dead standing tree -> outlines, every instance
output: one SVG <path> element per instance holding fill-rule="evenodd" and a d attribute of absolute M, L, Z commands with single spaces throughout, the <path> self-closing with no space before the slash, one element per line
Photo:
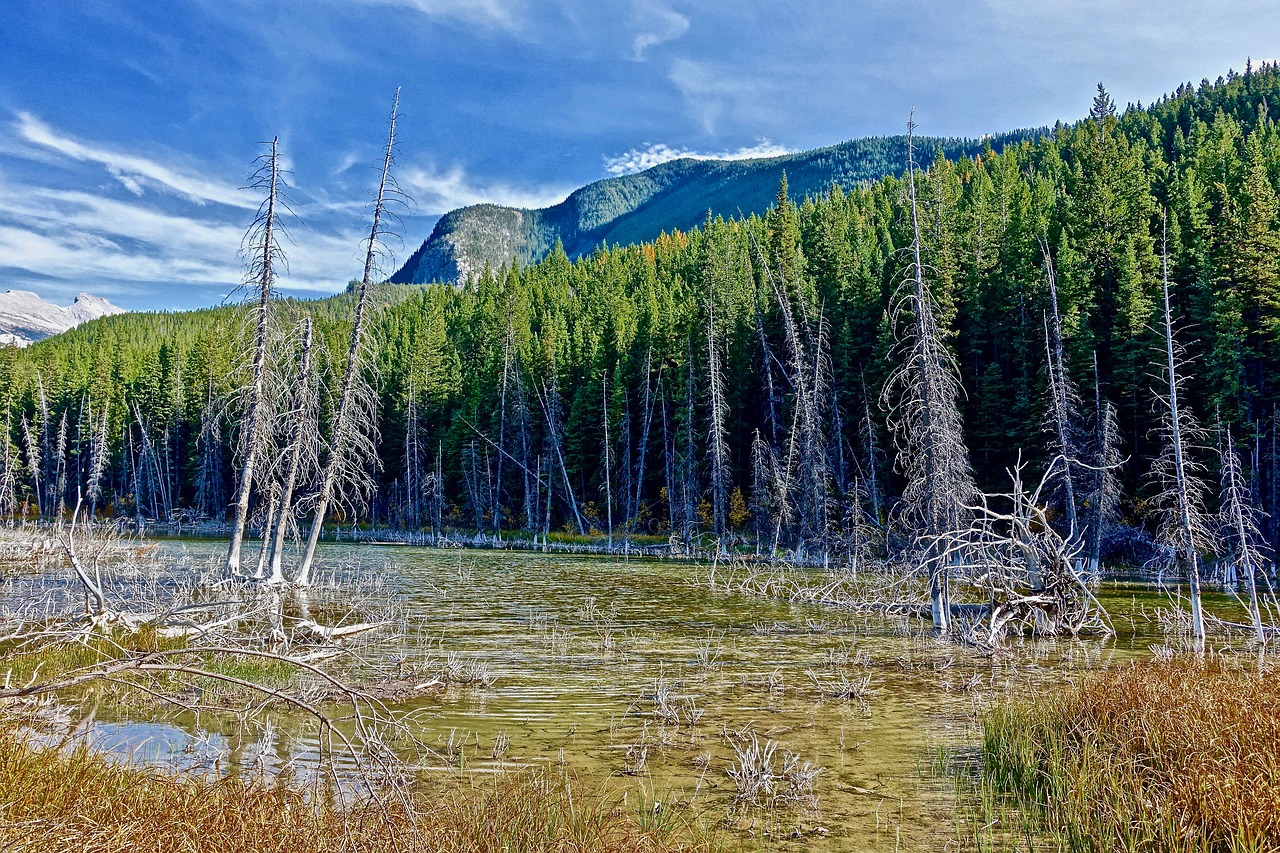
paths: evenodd
<path fill-rule="evenodd" d="M 937 321 L 937 308 L 926 283 L 916 199 L 915 163 L 913 153 L 914 121 L 908 121 L 908 187 L 912 234 L 909 266 L 889 305 L 889 321 L 898 337 L 895 348 L 898 362 L 883 388 L 882 403 L 887 407 L 898 453 L 897 465 L 909 481 L 904 491 L 902 520 L 916 535 L 919 565 L 928 573 L 933 627 L 940 635 L 950 631 L 949 578 L 954 566 L 964 558 L 959 552 L 948 552 L 945 560 L 938 559 L 938 549 L 947 531 L 961 530 L 977 495 L 963 438 L 962 421 L 957 402 L 961 392 L 955 361 L 945 348 Z"/>
<path fill-rule="evenodd" d="M 1055 270 L 1047 239 L 1041 237 L 1040 244 L 1049 291 L 1051 312 L 1045 317 L 1045 337 L 1050 399 L 1048 414 L 1057 454 L 1063 461 L 1061 468 L 1061 501 L 1066 519 L 1069 539 L 1077 539 L 1082 533 L 1077 517 L 1076 491 L 1075 484 L 1079 444 L 1077 433 L 1079 396 L 1066 370 L 1064 337 L 1057 290 Z"/>
<path fill-rule="evenodd" d="M 1182 352 L 1174 339 L 1168 277 L 1167 234 L 1162 241 L 1163 328 L 1165 343 L 1162 390 L 1167 393 L 1157 395 L 1157 404 L 1162 410 L 1160 431 L 1164 446 L 1150 473 L 1161 488 L 1156 500 L 1160 513 L 1160 539 L 1174 565 L 1185 572 L 1189 583 L 1192 641 L 1195 651 L 1204 651 L 1205 625 L 1201 596 L 1199 554 L 1213 551 L 1213 543 L 1204 509 L 1207 488 L 1203 478 L 1204 468 L 1191 454 L 1197 442 L 1202 442 L 1206 436 L 1180 398 L 1182 390 Z"/>
<path fill-rule="evenodd" d="M 1247 604 L 1253 630 L 1260 645 L 1266 643 L 1268 630 L 1274 635 L 1275 626 L 1264 626 L 1257 576 L 1266 577 L 1264 567 L 1268 564 L 1263 554 L 1264 541 L 1259 522 L 1259 512 L 1251 500 L 1249 487 L 1242 474 L 1239 457 L 1233 445 L 1231 431 L 1228 425 L 1220 448 L 1221 462 L 1221 499 L 1218 523 L 1224 548 L 1224 564 L 1244 580 L 1248 596 Z M 1274 591 L 1270 597 L 1274 603 Z"/>
<path fill-rule="evenodd" d="M 1124 462 L 1119 449 L 1119 429 L 1116 408 L 1111 402 L 1103 400 L 1096 351 L 1093 356 L 1094 376 L 1094 417 L 1091 454 L 1092 462 L 1088 472 L 1089 487 L 1086 498 L 1088 511 L 1087 564 L 1089 577 L 1096 579 L 1100 576 L 1100 564 L 1103 536 L 1108 526 L 1115 522 L 1118 512 L 1121 490 L 1117 472 Z"/>
<path fill-rule="evenodd" d="M 709 408 L 710 426 L 711 485 L 714 528 L 719 554 L 727 554 L 727 541 L 726 507 L 729 481 L 729 463 L 726 436 L 726 422 L 728 413 L 721 362 L 720 346 L 715 326 L 715 298 L 713 289 L 708 295 L 707 324 L 709 388 L 710 394 Z"/>
<path fill-rule="evenodd" d="M 280 493 L 273 526 L 269 529 L 270 545 L 268 556 L 269 583 L 280 584 L 285 582 L 282 563 L 285 540 L 290 528 L 294 526 L 294 494 L 300 477 L 313 475 L 319 450 L 319 437 L 316 431 L 319 400 L 318 375 L 314 365 L 313 323 L 309 316 L 300 322 L 297 350 L 296 373 L 291 384 L 292 392 L 288 415 L 289 433 L 281 464 L 283 468 L 280 480 Z"/>
<path fill-rule="evenodd" d="M 394 216 L 388 210 L 389 202 L 405 198 L 392 173 L 395 161 L 399 90 L 397 90 L 391 111 L 378 189 L 372 205 L 372 223 L 367 241 L 362 278 L 357 288 L 356 306 L 345 367 L 328 440 L 311 526 L 295 580 L 300 585 L 308 585 L 315 553 L 327 513 L 341 489 L 357 495 L 366 493 L 373 485 L 367 469 L 368 460 L 376 459 L 376 415 L 378 400 L 367 375 L 369 363 L 368 318 L 371 308 L 370 292 L 379 258 L 385 254 L 386 221 Z"/>
<path fill-rule="evenodd" d="M 277 266 L 286 263 L 280 243 L 281 228 L 278 219 L 281 211 L 287 209 L 282 198 L 282 181 L 277 136 L 270 144 L 270 152 L 260 157 L 249 187 L 266 190 L 267 196 L 245 238 L 243 251 L 248 257 L 245 284 L 256 297 L 249 315 L 254 331 L 251 371 L 240 437 L 242 456 L 231 534 L 225 566 L 227 575 L 238 576 L 241 572 L 241 550 L 249 513 L 250 498 L 260 457 L 269 439 L 272 401 L 268 354 L 274 339 L 274 314 L 272 300 Z"/>

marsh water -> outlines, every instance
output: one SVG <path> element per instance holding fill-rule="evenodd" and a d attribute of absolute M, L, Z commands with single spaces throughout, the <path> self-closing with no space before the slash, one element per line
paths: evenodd
<path fill-rule="evenodd" d="M 920 619 L 878 617 L 715 590 L 706 585 L 707 568 L 681 562 L 370 545 L 328 545 L 321 555 L 331 570 L 377 578 L 382 593 L 397 603 L 396 625 L 373 649 L 384 668 L 427 670 L 441 663 L 473 673 L 470 682 L 428 692 L 396 707 L 433 756 L 418 771 L 437 782 L 526 765 L 566 765 L 626 796 L 628 807 L 649 812 L 691 809 L 749 846 L 803 849 L 938 850 L 957 837 L 954 782 L 933 768 L 940 746 L 961 754 L 977 745 L 974 710 L 1004 695 L 1051 690 L 1083 671 L 1144 654 L 1161 639 L 1152 614 L 1166 600 L 1139 586 L 1108 584 L 1101 593 L 1118 631 L 1111 639 L 1021 641 L 996 655 L 934 639 Z M 226 773 L 304 765 L 316 756 L 305 725 L 291 726 L 287 714 L 265 729 L 209 715 L 140 713 L 84 706 L 69 711 L 96 746 L 147 763 Z M 778 808 L 751 808 L 735 800 L 736 752 L 754 742 L 775 744 L 779 771 L 791 753 L 797 767 L 821 768 L 811 787 L 795 790 L 795 801 Z M 161 541 L 161 557 L 175 565 L 196 565 L 221 551 L 221 543 Z"/>

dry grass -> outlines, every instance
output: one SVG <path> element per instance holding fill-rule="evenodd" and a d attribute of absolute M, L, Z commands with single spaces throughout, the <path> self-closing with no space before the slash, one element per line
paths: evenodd
<path fill-rule="evenodd" d="M 615 793 L 583 784 L 571 773 L 547 770 L 505 774 L 488 780 L 443 786 L 430 797 L 420 796 L 412 815 L 405 807 L 382 809 L 371 803 L 344 810 L 318 796 L 304 797 L 300 791 L 243 779 L 208 779 L 158 774 L 116 764 L 84 749 L 58 750 L 32 748 L 7 722 L 0 724 L 0 849 L 57 853 L 133 853 L 183 851 L 194 853 L 260 853 L 310 851 L 557 851 L 689 851 L 714 849 L 714 841 L 680 818 L 647 819 L 643 813 L 628 813 Z"/>
<path fill-rule="evenodd" d="M 1008 705 L 990 712 L 984 720 L 983 786 L 985 796 L 1011 795 L 1024 812 L 1040 815 L 1044 827 L 1064 849 L 1098 851 L 1280 851 L 1280 682 L 1275 673 L 1185 659 L 1168 662 L 1146 662 L 1093 676 L 1080 684 L 1026 706 Z"/>

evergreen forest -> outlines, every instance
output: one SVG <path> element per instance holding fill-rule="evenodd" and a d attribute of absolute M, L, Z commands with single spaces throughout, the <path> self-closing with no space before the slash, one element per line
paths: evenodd
<path fill-rule="evenodd" d="M 560 246 L 536 264 L 488 267 L 462 285 L 375 285 L 362 370 L 372 392 L 360 472 L 336 485 L 328 520 L 463 537 L 576 541 L 825 560 L 887 549 L 919 524 L 912 488 L 940 473 L 920 469 L 920 417 L 904 418 L 902 366 L 917 358 L 922 330 L 936 337 L 937 382 L 959 413 L 953 430 L 929 432 L 956 459 L 954 501 L 967 506 L 976 494 L 1009 492 L 1011 471 L 1030 481 L 1050 471 L 1049 520 L 1087 531 L 1099 550 L 1140 557 L 1157 532 L 1163 485 L 1152 473 L 1162 452 L 1166 349 L 1187 380 L 1178 399 L 1203 425 L 1189 435 L 1186 463 L 1216 510 L 1221 474 L 1238 478 L 1272 548 L 1280 535 L 1280 131 L 1269 111 L 1280 108 L 1280 68 L 1266 65 L 1178 89 L 1155 104 L 1118 109 L 1101 85 L 1086 119 L 954 160 L 916 147 L 911 170 L 798 198 L 782 178 L 773 207 L 761 216 L 721 218 L 635 245 L 603 246 L 572 261 Z M 0 347 L 0 515 L 55 518 L 79 504 L 99 517 L 163 523 L 228 520 L 237 487 L 255 331 L 252 311 L 228 305 L 188 313 L 139 313 L 103 318 L 23 350 Z M 301 495 L 316 494 L 337 412 L 359 286 L 328 300 L 274 302 L 265 394 L 270 433 L 250 491 L 249 527 L 266 525 L 287 470 Z M 290 509 L 300 524 L 315 502 L 301 497 Z"/>

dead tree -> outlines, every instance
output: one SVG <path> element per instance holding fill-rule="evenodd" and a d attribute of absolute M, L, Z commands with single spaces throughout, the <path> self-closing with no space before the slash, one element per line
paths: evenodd
<path fill-rule="evenodd" d="M 245 237 L 244 252 L 248 257 L 246 284 L 256 296 L 250 314 L 254 335 L 251 375 L 242 421 L 240 440 L 242 456 L 232 527 L 225 568 L 228 575 L 235 576 L 241 574 L 241 549 L 249 512 L 249 504 L 260 455 L 269 439 L 271 405 L 268 354 L 274 340 L 273 294 L 277 265 L 284 263 L 278 218 L 284 207 L 281 195 L 283 189 L 277 137 L 270 144 L 270 153 L 258 158 L 258 167 L 250 183 L 251 187 L 265 190 L 267 195 Z"/>
<path fill-rule="evenodd" d="M 16 509 L 17 475 L 17 465 L 11 440 L 12 430 L 12 400 L 6 404 L 4 430 L 0 438 L 0 516 L 8 516 L 12 518 Z"/>
<path fill-rule="evenodd" d="M 109 402 L 103 404 L 100 420 L 94 421 L 92 399 L 90 397 L 88 410 L 90 425 L 89 469 L 86 483 L 85 496 L 89 503 L 89 517 L 91 521 L 96 515 L 97 506 L 103 495 L 103 481 L 109 457 L 108 439 L 109 435 Z"/>
<path fill-rule="evenodd" d="M 312 319 L 306 316 L 300 323 L 297 358 L 291 398 L 286 421 L 289 425 L 288 440 L 282 456 L 283 473 L 280 482 L 278 505 L 274 513 L 274 525 L 267 528 L 271 543 L 268 558 L 268 582 L 274 584 L 285 583 L 282 564 L 285 539 L 290 528 L 294 526 L 294 495 L 300 476 L 314 470 L 318 454 L 318 379 L 314 365 Z"/>
<path fill-rule="evenodd" d="M 1203 651 L 1205 640 L 1205 624 L 1202 606 L 1199 555 L 1213 551 L 1213 543 L 1204 509 L 1207 489 L 1204 479 L 1204 466 L 1193 458 L 1192 451 L 1197 442 L 1203 442 L 1205 434 L 1180 398 L 1182 387 L 1182 352 L 1174 339 L 1168 277 L 1167 235 L 1162 246 L 1163 329 L 1165 340 L 1163 394 L 1156 395 L 1162 417 L 1160 431 L 1164 446 L 1151 471 L 1161 488 L 1156 502 L 1160 512 L 1160 541 L 1167 549 L 1173 563 L 1184 571 L 1188 579 L 1191 610 L 1192 643 L 1196 651 Z"/>
<path fill-rule="evenodd" d="M 1230 427 L 1226 426 L 1220 449 L 1221 463 L 1221 497 L 1218 524 L 1224 548 L 1224 563 L 1244 579 L 1248 597 L 1248 608 L 1256 638 L 1261 645 L 1267 638 L 1262 616 L 1258 586 L 1258 575 L 1266 576 L 1265 567 L 1267 562 L 1263 554 L 1263 537 L 1259 523 L 1259 512 L 1251 499 L 1249 487 L 1242 475 L 1239 457 L 1233 445 Z"/>
<path fill-rule="evenodd" d="M 37 514 L 42 518 L 44 514 L 43 505 L 41 468 L 40 461 L 40 452 L 36 436 L 30 421 L 24 413 L 21 417 L 20 421 L 27 472 L 31 482 L 32 493 L 36 501 Z"/>
<path fill-rule="evenodd" d="M 720 348 L 715 327 L 714 293 L 709 293 L 708 300 L 707 330 L 709 386 L 710 393 L 709 410 L 710 427 L 709 436 L 711 463 L 711 487 L 714 529 L 719 551 L 723 554 L 726 550 L 726 509 L 729 480 L 726 426 L 728 407 L 725 399 L 724 380 L 721 368 Z"/>
<path fill-rule="evenodd" d="M 1082 544 L 1079 537 L 1061 533 L 1049 523 L 1046 494 L 1067 464 L 1061 455 L 1053 459 L 1038 485 L 1029 492 L 1023 485 L 1021 462 L 1010 471 L 1012 487 L 1009 493 L 992 496 L 1003 509 L 994 509 L 985 494 L 970 508 L 972 519 L 967 526 L 941 534 L 927 553 L 927 560 L 971 586 L 987 592 L 987 604 L 963 611 L 970 620 L 961 633 L 987 646 L 1007 635 L 1027 633 L 1051 636 L 1077 636 L 1083 632 L 1114 633 L 1104 610 L 1077 569 Z"/>
<path fill-rule="evenodd" d="M 611 552 L 613 544 L 613 492 L 611 476 L 611 471 L 613 464 L 610 439 L 609 420 L 609 401 L 607 372 L 601 376 L 602 398 L 602 444 L 603 452 L 602 457 L 605 491 L 607 538 L 607 547 Z"/>
<path fill-rule="evenodd" d="M 921 566 L 928 574 L 934 631 L 945 635 L 950 629 L 950 568 L 962 560 L 961 552 L 948 552 L 946 561 L 935 551 L 945 531 L 961 530 L 977 494 L 972 478 L 958 403 L 962 391 L 955 362 L 945 347 L 937 321 L 937 307 L 926 283 L 917 206 L 913 145 L 914 121 L 908 123 L 908 187 L 912 234 L 908 268 L 890 303 L 889 320 L 898 338 L 895 347 L 896 365 L 884 387 L 882 401 L 888 410 L 897 450 L 897 465 L 908 481 L 903 496 L 903 520 L 915 533 Z"/>
<path fill-rule="evenodd" d="M 1049 291 L 1051 312 L 1045 317 L 1045 338 L 1050 400 L 1049 413 L 1050 425 L 1056 446 L 1056 454 L 1064 460 L 1061 479 L 1062 503 L 1070 537 L 1078 537 L 1081 532 L 1077 519 L 1077 511 L 1075 481 L 1078 453 L 1076 430 L 1077 413 L 1079 402 L 1078 395 L 1066 369 L 1063 332 L 1058 300 L 1055 271 L 1047 239 L 1041 238 L 1040 244 Z"/>
<path fill-rule="evenodd" d="M 655 404 L 659 395 L 653 394 L 652 362 L 652 346 L 647 350 L 644 373 L 645 383 L 642 405 L 644 414 L 642 419 L 640 440 L 637 455 L 636 472 L 633 479 L 635 487 L 633 504 L 634 515 L 628 522 L 634 531 L 640 510 L 646 471 L 647 452 Z M 659 365 L 658 382 L 660 383 L 664 365 Z"/>
<path fill-rule="evenodd" d="M 376 460 L 376 422 L 377 400 L 367 374 L 369 364 L 368 317 L 371 310 L 370 291 L 374 281 L 376 263 L 386 252 L 384 241 L 387 231 L 387 219 L 394 218 L 387 205 L 404 197 L 391 171 L 395 163 L 399 89 L 396 91 L 391 112 L 378 188 L 372 204 L 372 222 L 368 237 L 362 277 L 357 289 L 355 310 L 344 372 L 332 421 L 310 529 L 295 580 L 300 585 L 308 585 L 318 542 L 332 502 L 343 487 L 355 496 L 365 494 L 372 486 L 367 467 L 369 460 Z"/>
<path fill-rule="evenodd" d="M 1116 409 L 1112 402 L 1103 400 L 1096 351 L 1093 356 L 1095 401 L 1092 443 L 1092 461 L 1089 471 L 1088 510 L 1088 549 L 1086 562 L 1089 576 L 1094 579 L 1100 577 L 1102 540 L 1107 527 L 1114 522 L 1118 511 L 1121 489 L 1117 473 L 1124 461 L 1119 450 L 1119 430 Z"/>
<path fill-rule="evenodd" d="M 561 402 L 554 363 L 548 368 L 551 381 L 550 387 L 544 382 L 541 389 L 535 389 L 547 424 L 548 466 L 557 468 L 560 472 L 565 491 L 567 502 L 580 534 L 586 535 L 587 526 L 580 512 L 564 456 L 562 445 Z M 547 523 L 543 526 L 549 529 L 550 497 L 554 474 L 549 474 L 547 480 L 548 488 Z"/>

